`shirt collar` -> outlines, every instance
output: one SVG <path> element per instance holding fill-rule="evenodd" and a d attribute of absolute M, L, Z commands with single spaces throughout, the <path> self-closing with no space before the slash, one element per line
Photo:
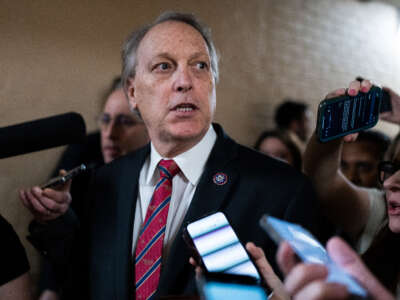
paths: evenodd
<path fill-rule="evenodd" d="M 187 178 L 192 185 L 197 185 L 209 155 L 215 143 L 217 136 L 215 131 L 212 125 L 210 125 L 209 129 L 203 138 L 193 147 L 187 151 L 173 158 L 186 178 Z M 151 142 L 151 149 L 149 166 L 147 175 L 146 179 L 146 183 L 150 184 L 155 175 L 156 170 L 157 166 L 161 159 L 172 159 L 170 158 L 163 158 L 157 151 Z"/>

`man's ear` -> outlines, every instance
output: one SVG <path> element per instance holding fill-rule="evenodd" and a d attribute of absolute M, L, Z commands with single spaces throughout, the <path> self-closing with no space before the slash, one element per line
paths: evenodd
<path fill-rule="evenodd" d="M 128 102 L 131 110 L 133 111 L 137 109 L 137 104 L 135 95 L 134 78 L 129 78 L 128 81 L 127 94 L 128 98 Z"/>

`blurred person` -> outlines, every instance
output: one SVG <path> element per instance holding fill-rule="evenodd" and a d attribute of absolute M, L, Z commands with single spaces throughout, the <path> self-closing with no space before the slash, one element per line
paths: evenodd
<path fill-rule="evenodd" d="M 258 138 L 254 146 L 255 149 L 274 158 L 281 160 L 289 164 L 297 169 L 301 171 L 302 167 L 302 161 L 301 154 L 299 150 L 292 140 L 284 133 L 280 131 L 274 130 L 262 132 Z"/>
<path fill-rule="evenodd" d="M 304 170 L 314 183 L 323 212 L 331 221 L 342 229 L 356 246 L 359 253 L 363 254 L 363 258 L 366 264 L 382 283 L 393 293 L 399 294 L 400 259 L 398 255 L 400 251 L 400 171 L 400 152 L 397 145 L 393 145 L 397 150 L 388 152 L 392 155 L 388 157 L 389 161 L 384 162 L 379 165 L 379 175 L 384 191 L 356 186 L 345 177 L 339 168 L 342 145 L 344 141 L 349 142 L 353 141 L 357 135 L 351 135 L 325 143 L 320 143 L 314 133 L 307 147 L 304 157 Z M 328 94 L 327 98 L 339 96 L 347 93 L 351 96 L 357 95 L 359 91 L 368 92 L 371 86 L 369 81 L 365 80 L 361 82 L 355 81 L 351 82 L 348 89 L 340 89 Z M 390 93 L 393 111 L 380 114 L 381 119 L 400 124 L 400 97 L 390 89 L 384 88 Z"/>
<path fill-rule="evenodd" d="M 100 130 L 101 131 L 89 134 L 84 144 L 69 145 L 63 154 L 57 167 L 54 176 L 62 169 L 69 170 L 83 163 L 90 167 L 93 166 L 100 166 L 137 149 L 147 144 L 149 140 L 146 128 L 142 120 L 135 114 L 131 111 L 127 100 L 122 88 L 121 78 L 117 77 L 113 81 L 111 85 L 104 95 L 103 106 L 102 112 L 97 119 Z M 54 300 L 59 299 L 60 285 L 65 269 L 57 267 L 48 260 L 46 258 L 42 265 L 42 269 L 39 287 L 41 294 L 39 300 Z M 75 214 L 81 217 L 85 201 L 84 196 L 89 181 L 86 175 L 82 174 L 75 178 L 72 182 L 70 191 L 72 203 L 71 206 Z"/>
<path fill-rule="evenodd" d="M 79 239 L 74 250 L 80 254 L 80 261 L 75 262 L 73 275 L 72 298 L 97 299 L 131 299 L 135 293 L 136 299 L 148 299 L 168 295 L 191 295 L 195 290 L 193 269 L 187 264 L 190 253 L 182 238 L 184 225 L 214 211 L 223 211 L 241 239 L 254 241 L 265 249 L 270 249 L 267 255 L 273 257 L 276 247 L 258 226 L 258 220 L 264 213 L 302 224 L 316 234 L 317 228 L 315 202 L 312 186 L 305 176 L 288 165 L 236 143 L 223 130 L 221 126 L 212 123 L 216 105 L 216 84 L 218 80 L 218 58 L 208 28 L 199 23 L 193 15 L 170 12 L 165 12 L 156 21 L 137 30 L 126 41 L 123 52 L 123 83 L 131 108 L 138 112 L 146 125 L 151 142 L 145 147 L 103 166 L 93 172 L 88 192 L 88 208 L 80 230 L 71 234 Z M 35 187 L 20 196 L 36 217 L 49 222 L 44 226 L 50 231 L 55 230 L 54 221 L 65 225 L 71 219 L 67 192 L 43 190 Z M 63 256 L 55 253 L 56 259 L 63 261 Z M 65 246 L 59 252 L 64 253 Z"/>
<path fill-rule="evenodd" d="M 351 143 L 344 143 L 342 151 L 340 169 L 347 178 L 356 185 L 366 187 L 373 187 L 377 188 L 380 187 L 378 179 L 378 165 L 380 161 L 382 161 L 390 143 L 390 139 L 388 136 L 381 132 L 373 130 L 359 132 L 357 140 Z"/>
<path fill-rule="evenodd" d="M 32 300 L 32 291 L 31 280 L 29 272 L 29 264 L 25 250 L 12 226 L 0 215 L 0 235 L 2 240 L 2 244 L 0 252 L 0 299 L 15 300 Z"/>
<path fill-rule="evenodd" d="M 277 128 L 283 131 L 287 131 L 290 137 L 300 150 L 302 154 L 305 150 L 305 146 L 311 134 L 313 118 L 312 113 L 307 104 L 303 102 L 299 101 L 295 101 L 288 99 L 282 103 L 276 108 L 274 117 L 275 123 Z"/>

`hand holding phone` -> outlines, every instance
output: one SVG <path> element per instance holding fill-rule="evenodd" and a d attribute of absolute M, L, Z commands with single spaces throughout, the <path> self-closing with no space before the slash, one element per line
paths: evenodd
<path fill-rule="evenodd" d="M 349 292 L 357 297 L 364 299 L 368 299 L 368 293 L 357 281 L 341 268 L 332 261 L 325 249 L 313 236 L 311 233 L 299 225 L 291 223 L 266 215 L 264 215 L 260 220 L 260 225 L 278 245 L 281 241 L 285 241 L 289 243 L 299 258 L 305 262 L 310 263 L 322 264 L 326 266 L 328 270 L 327 282 L 334 282 L 342 284 L 346 286 Z"/>
<path fill-rule="evenodd" d="M 41 185 L 40 186 L 41 189 L 50 188 L 52 188 L 65 183 L 69 180 L 85 171 L 87 169 L 85 164 L 81 164 L 81 165 L 72 169 L 66 173 L 66 174 L 55 177 L 51 179 L 47 182 Z"/>
<path fill-rule="evenodd" d="M 184 237 L 189 246 L 195 250 L 198 258 L 203 268 L 208 272 L 219 272 L 251 276 L 256 281 L 260 281 L 260 276 L 256 268 L 228 221 L 225 215 L 221 212 L 217 212 L 187 225 L 185 230 Z"/>
<path fill-rule="evenodd" d="M 317 133 L 319 141 L 325 142 L 353 133 L 373 127 L 378 122 L 380 112 L 391 111 L 391 101 L 389 93 L 376 86 L 372 86 L 368 93 L 359 92 L 356 96 L 345 95 L 325 100 L 321 102 L 318 108 Z"/>

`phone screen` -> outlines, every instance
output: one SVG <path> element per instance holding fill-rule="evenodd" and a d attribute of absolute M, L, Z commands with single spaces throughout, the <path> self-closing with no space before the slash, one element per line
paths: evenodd
<path fill-rule="evenodd" d="M 368 93 L 360 93 L 356 96 L 343 96 L 325 100 L 320 104 L 318 114 L 318 133 L 320 141 L 327 141 L 354 132 L 373 127 L 378 122 L 382 95 L 382 90 L 374 85 Z"/>
<path fill-rule="evenodd" d="M 212 273 L 208 272 L 196 277 L 199 291 L 202 297 L 201 299 L 212 300 L 228 299 L 232 300 L 247 299 L 265 300 L 268 298 L 265 290 L 259 285 L 254 282 L 253 278 L 247 276 L 223 273 Z"/>
<path fill-rule="evenodd" d="M 192 223 L 187 226 L 187 232 L 191 238 L 198 252 L 201 257 L 207 271 L 212 272 L 224 272 L 232 274 L 238 274 L 251 276 L 260 281 L 260 277 L 256 268 L 233 230 L 224 214 L 219 212 L 201 219 Z"/>
<path fill-rule="evenodd" d="M 352 294 L 365 298 L 368 296 L 366 290 L 352 277 L 332 261 L 325 249 L 314 237 L 310 232 L 299 225 L 290 223 L 267 215 L 264 215 L 260 220 L 260 225 L 270 236 L 277 244 L 284 240 L 288 242 L 299 257 L 303 262 L 324 264 L 328 269 L 328 276 L 326 280 L 329 282 L 336 282 L 345 285 Z"/>
<path fill-rule="evenodd" d="M 213 281 L 209 281 L 203 285 L 203 292 L 205 299 L 210 300 L 218 300 L 222 299 L 237 300 L 249 299 L 256 300 L 266 300 L 267 297 L 262 287 L 255 285 L 248 285 L 244 284 L 223 282 Z"/>

